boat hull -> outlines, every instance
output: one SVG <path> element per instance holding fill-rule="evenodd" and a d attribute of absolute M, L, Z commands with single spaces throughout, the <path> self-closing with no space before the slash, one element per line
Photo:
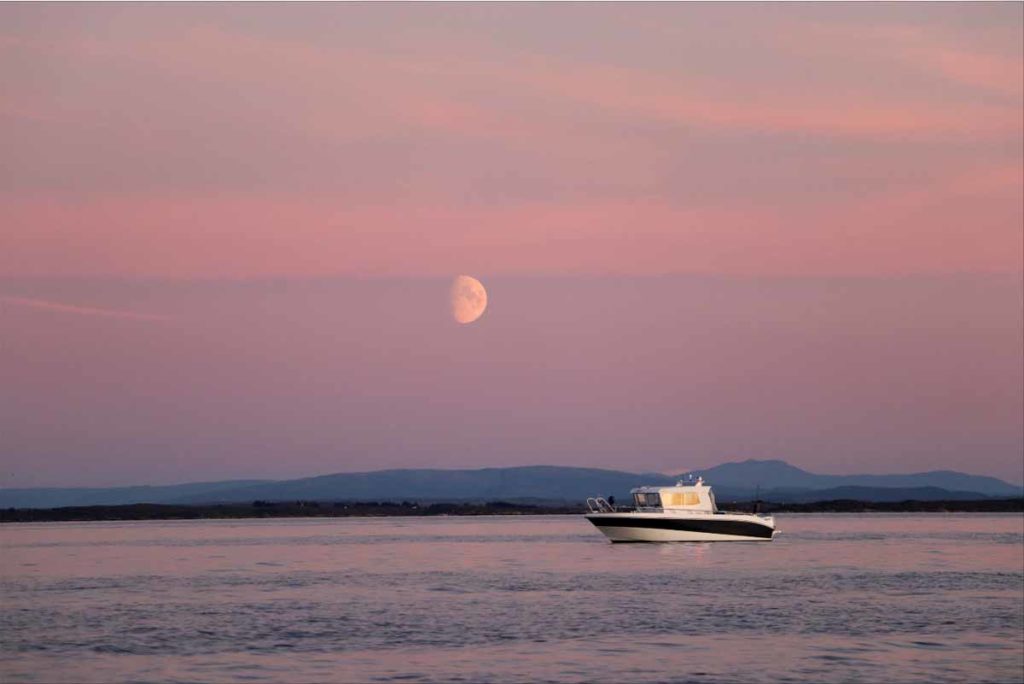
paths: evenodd
<path fill-rule="evenodd" d="M 694 542 L 727 541 L 771 541 L 777 531 L 774 526 L 752 516 L 748 518 L 737 516 L 711 516 L 689 517 L 662 515 L 641 515 L 626 513 L 605 513 L 601 514 L 588 514 L 584 516 L 613 542 Z"/>

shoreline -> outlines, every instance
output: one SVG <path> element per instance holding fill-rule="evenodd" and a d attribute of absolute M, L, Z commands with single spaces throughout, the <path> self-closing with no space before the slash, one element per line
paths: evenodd
<path fill-rule="evenodd" d="M 255 501 L 243 504 L 216 504 L 194 505 L 148 504 L 104 505 L 49 508 L 14 508 L 0 509 L 0 523 L 41 522 L 233 519 L 304 518 L 460 517 L 507 515 L 579 515 L 586 512 L 586 506 L 579 504 L 523 504 L 498 501 L 482 503 L 352 502 L 328 502 L 306 501 L 276 502 Z M 762 502 L 760 512 L 765 514 L 788 513 L 980 513 L 1024 512 L 1024 498 L 978 500 L 877 502 L 838 500 L 798 504 L 782 504 Z M 721 507 L 722 511 L 751 512 L 754 508 L 753 502 L 726 502 Z"/>

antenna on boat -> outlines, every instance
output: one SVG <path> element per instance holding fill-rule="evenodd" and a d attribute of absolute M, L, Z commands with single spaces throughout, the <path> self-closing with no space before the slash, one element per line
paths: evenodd
<path fill-rule="evenodd" d="M 760 484 L 757 484 L 755 494 L 754 510 L 754 514 L 759 514 L 761 511 L 761 506 L 762 502 L 760 496 Z"/>

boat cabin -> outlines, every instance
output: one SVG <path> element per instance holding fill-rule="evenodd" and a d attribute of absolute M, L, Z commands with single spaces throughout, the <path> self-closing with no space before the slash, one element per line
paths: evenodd
<path fill-rule="evenodd" d="M 699 478 L 696 482 L 688 485 L 680 482 L 675 486 L 663 487 L 649 486 L 639 487 L 631 490 L 637 511 L 656 512 L 664 512 L 713 513 L 717 512 L 717 506 L 711 488 L 703 483 L 703 479 Z"/>

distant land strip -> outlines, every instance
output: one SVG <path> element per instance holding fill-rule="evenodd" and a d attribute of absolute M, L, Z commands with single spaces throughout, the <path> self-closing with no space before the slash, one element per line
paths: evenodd
<path fill-rule="evenodd" d="M 150 504 L 106 505 L 51 508 L 0 508 L 0 523 L 35 522 L 175 520 L 210 519 L 388 517 L 474 516 L 503 515 L 571 515 L 584 513 L 587 509 L 581 505 L 538 505 L 498 501 L 482 503 L 352 502 L 326 502 L 310 501 L 276 502 L 255 501 L 245 504 L 184 505 Z M 764 513 L 843 513 L 910 512 L 946 513 L 963 512 L 1024 512 L 1024 498 L 1005 499 L 881 502 L 849 500 L 834 500 L 809 503 L 783 503 L 761 502 L 759 510 Z M 731 502 L 720 505 L 721 510 L 752 512 L 755 507 L 754 502 Z"/>
<path fill-rule="evenodd" d="M 486 501 L 549 506 L 581 505 L 588 497 L 598 495 L 632 501 L 631 490 L 641 485 L 670 486 L 697 474 L 713 487 L 718 501 L 749 501 L 757 499 L 792 505 L 839 500 L 882 502 L 1006 499 L 1024 496 L 1024 487 L 991 477 L 948 471 L 879 475 L 822 475 L 805 471 L 780 460 L 747 459 L 674 476 L 661 473 L 644 473 L 562 466 L 526 466 L 468 469 L 408 469 L 339 473 L 288 480 L 231 480 L 154 486 L 13 488 L 0 486 L 0 509 L 45 509 L 146 504 L 178 506 L 248 505 L 254 501 L 275 502 L 350 502 L 415 501 L 421 503 L 477 503 Z"/>

